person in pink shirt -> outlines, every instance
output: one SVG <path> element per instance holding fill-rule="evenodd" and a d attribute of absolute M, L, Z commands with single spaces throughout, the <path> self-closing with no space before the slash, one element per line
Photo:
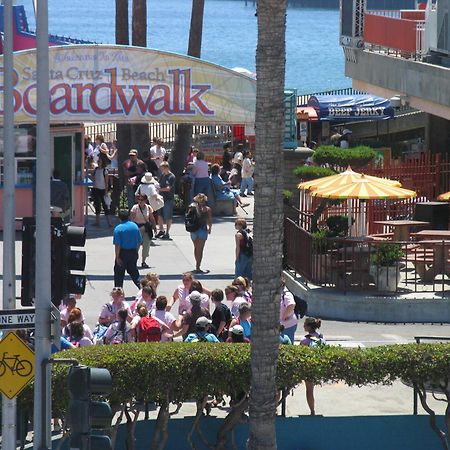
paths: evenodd
<path fill-rule="evenodd" d="M 155 307 L 151 311 L 151 316 L 159 321 L 165 325 L 162 330 L 161 341 L 173 341 L 173 333 L 179 329 L 176 326 L 176 320 L 174 316 L 170 312 L 166 311 L 167 303 L 167 298 L 164 296 L 159 296 L 156 300 Z"/>
<path fill-rule="evenodd" d="M 234 318 L 238 318 L 239 316 L 239 308 L 242 303 L 247 303 L 246 299 L 243 297 L 239 296 L 239 288 L 233 285 L 230 285 L 225 288 L 225 295 L 227 300 L 232 302 L 230 310 Z"/>
<path fill-rule="evenodd" d="M 114 287 L 111 293 L 112 300 L 102 306 L 98 321 L 100 325 L 104 325 L 108 326 L 115 321 L 118 320 L 118 314 L 119 310 L 123 308 L 127 309 L 128 313 L 128 321 L 130 322 L 132 318 L 131 310 L 128 304 L 124 299 L 125 295 L 124 291 L 122 287 Z"/>
<path fill-rule="evenodd" d="M 205 156 L 203 152 L 199 151 L 197 155 L 197 159 L 194 164 L 191 173 L 192 178 L 193 176 L 193 196 L 202 193 L 208 196 L 210 187 L 209 168 L 207 161 L 204 160 Z"/>
<path fill-rule="evenodd" d="M 154 290 L 151 285 L 148 284 L 142 288 L 141 293 L 141 299 L 135 301 L 131 304 L 130 308 L 132 315 L 136 315 L 139 307 L 143 305 L 146 306 L 147 310 L 150 311 L 152 310 L 155 304 L 156 299 L 156 295 Z"/>
<path fill-rule="evenodd" d="M 316 347 L 318 342 L 325 343 L 322 333 L 317 332 L 321 325 L 321 319 L 316 318 L 312 317 L 306 317 L 304 324 L 304 329 L 307 334 L 304 337 L 300 342 L 300 345 L 303 345 L 311 347 Z M 305 380 L 306 392 L 306 397 L 307 403 L 309 407 L 311 415 L 315 415 L 315 408 L 314 387 L 313 383 Z"/>
<path fill-rule="evenodd" d="M 175 304 L 177 300 L 179 301 L 178 310 L 179 315 L 186 311 L 189 306 L 186 302 L 186 297 L 189 295 L 191 286 L 194 278 L 191 272 L 186 272 L 182 274 L 182 283 L 175 290 L 172 296 L 172 302 L 168 305 L 168 309 L 170 312 L 171 307 Z"/>

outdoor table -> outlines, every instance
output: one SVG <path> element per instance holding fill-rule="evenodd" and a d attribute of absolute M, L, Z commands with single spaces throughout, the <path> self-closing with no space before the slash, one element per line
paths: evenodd
<path fill-rule="evenodd" d="M 425 221 L 409 220 L 393 220 L 389 221 L 374 221 L 374 224 L 378 224 L 395 228 L 394 229 L 393 241 L 408 241 L 410 234 L 410 228 L 416 226 L 426 227 L 430 225 L 430 223 Z"/>
<path fill-rule="evenodd" d="M 422 230 L 420 231 L 415 233 L 411 233 L 411 236 L 413 236 L 420 239 L 427 239 L 444 240 L 449 239 L 450 241 L 450 230 Z"/>
<path fill-rule="evenodd" d="M 450 248 L 450 231 L 444 230 L 424 230 L 414 234 L 417 238 L 425 238 L 418 241 L 419 245 L 424 248 L 423 255 L 417 252 L 414 258 L 410 259 L 414 264 L 417 272 L 423 281 L 433 281 L 436 275 L 441 274 L 449 273 L 449 267 L 448 256 Z M 425 249 L 433 249 L 433 255 L 427 254 Z"/>

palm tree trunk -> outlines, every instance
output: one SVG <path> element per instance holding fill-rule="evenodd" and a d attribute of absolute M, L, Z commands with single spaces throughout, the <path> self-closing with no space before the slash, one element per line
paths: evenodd
<path fill-rule="evenodd" d="M 186 124 L 179 124 L 170 160 L 171 170 L 176 176 L 178 180 L 181 175 L 184 167 L 184 163 L 188 154 L 192 139 L 192 125 Z M 190 30 L 188 48 L 188 55 L 200 58 L 201 54 L 202 32 L 203 28 L 204 6 L 205 0 L 192 0 L 192 4 Z"/>
<path fill-rule="evenodd" d="M 256 135 L 256 155 L 257 161 L 255 173 L 256 190 L 255 195 L 253 276 L 254 282 L 254 299 L 252 315 L 252 353 L 251 358 L 252 378 L 250 400 L 250 423 L 249 450 L 276 449 L 275 417 L 276 413 L 276 375 L 279 341 L 279 324 L 280 278 L 282 267 L 283 210 L 282 193 L 282 161 L 284 121 L 285 34 L 286 22 L 286 0 L 258 0 L 258 40 L 256 58 L 257 82 L 256 117 L 255 123 Z"/>
<path fill-rule="evenodd" d="M 116 0 L 115 3 L 115 30 L 116 44 L 129 45 L 129 29 L 128 0 Z M 116 138 L 118 142 L 118 160 L 119 168 L 120 186 L 123 186 L 124 182 L 124 174 L 122 168 L 123 162 L 127 159 L 130 148 L 131 137 L 130 132 L 130 125 L 122 123 L 117 125 L 116 130 Z"/>
<path fill-rule="evenodd" d="M 132 45 L 134 46 L 147 47 L 147 0 L 133 0 L 132 7 Z M 150 141 L 149 136 L 149 129 L 148 124 L 131 124 L 131 147 L 137 149 L 141 155 L 142 150 L 149 148 Z"/>

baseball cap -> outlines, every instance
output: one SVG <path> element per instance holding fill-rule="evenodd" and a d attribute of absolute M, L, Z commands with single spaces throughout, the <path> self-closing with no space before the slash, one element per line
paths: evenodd
<path fill-rule="evenodd" d="M 135 149 L 131 149 L 129 152 L 129 156 L 132 155 L 138 155 L 138 151 Z"/>
<path fill-rule="evenodd" d="M 203 317 L 199 317 L 196 321 L 196 326 L 202 328 L 206 328 L 210 323 L 211 325 L 212 321 L 206 317 L 202 316 Z"/>
<path fill-rule="evenodd" d="M 201 294 L 197 291 L 192 291 L 189 295 L 189 300 L 190 300 L 192 304 L 199 304 L 201 301 Z"/>
<path fill-rule="evenodd" d="M 230 329 L 231 333 L 232 333 L 236 335 L 243 335 L 244 333 L 243 327 L 240 325 L 235 325 Z"/>

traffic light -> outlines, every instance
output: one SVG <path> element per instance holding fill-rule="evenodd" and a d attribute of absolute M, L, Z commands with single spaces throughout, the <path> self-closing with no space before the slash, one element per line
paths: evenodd
<path fill-rule="evenodd" d="M 84 294 L 86 283 L 86 276 L 81 274 L 75 274 L 71 273 L 72 270 L 77 271 L 83 271 L 86 263 L 86 255 L 85 251 L 71 249 L 71 246 L 80 247 L 84 247 L 86 240 L 86 231 L 84 227 L 69 226 L 65 227 L 64 239 L 65 247 L 64 270 L 63 278 L 64 284 L 64 295 L 71 294 Z"/>
<path fill-rule="evenodd" d="M 68 377 L 68 385 L 70 397 L 67 422 L 71 433 L 71 439 L 70 446 L 71 450 L 112 450 L 111 441 L 108 436 L 99 434 L 92 434 L 93 431 L 106 430 L 111 428 L 112 412 L 110 406 L 107 402 L 97 401 L 92 401 L 92 395 L 102 395 L 111 393 L 112 383 L 111 373 L 106 369 L 92 368 L 78 365 L 71 368 Z"/>
<path fill-rule="evenodd" d="M 63 299 L 67 298 L 69 294 L 84 294 L 87 278 L 82 274 L 73 273 L 70 271 L 83 271 L 86 263 L 86 251 L 71 249 L 71 246 L 84 247 L 86 239 L 86 232 L 84 227 L 77 227 L 64 224 L 62 218 L 51 218 L 51 295 L 52 303 L 58 307 Z M 22 233 L 22 273 L 21 306 L 33 306 L 35 297 L 35 257 L 36 253 L 35 236 L 36 227 L 34 217 L 23 218 Z"/>

